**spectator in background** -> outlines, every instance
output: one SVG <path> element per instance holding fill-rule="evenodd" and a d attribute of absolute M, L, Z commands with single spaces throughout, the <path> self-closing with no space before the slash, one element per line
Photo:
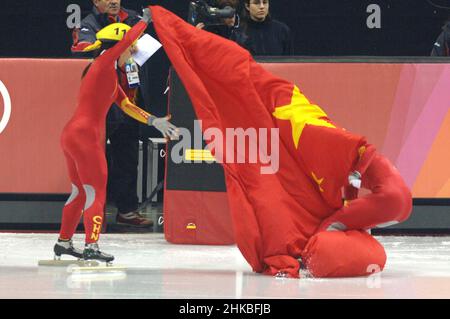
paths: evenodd
<path fill-rule="evenodd" d="M 250 51 L 251 45 L 249 41 L 249 37 L 244 33 L 241 27 L 241 20 L 240 16 L 236 13 L 234 17 L 230 18 L 221 19 L 223 25 L 206 25 L 205 23 L 201 22 L 196 25 L 197 28 L 205 30 L 216 34 L 230 40 L 235 42 L 244 48 Z M 217 0 L 217 7 L 222 9 L 228 6 L 238 11 L 239 5 L 239 0 Z"/>
<path fill-rule="evenodd" d="M 271 18 L 269 10 L 269 0 L 244 0 L 243 20 L 242 23 L 244 32 L 246 33 L 252 46 L 251 51 L 253 55 L 262 56 L 274 56 L 293 55 L 293 41 L 290 28 L 286 24 Z"/>
<path fill-rule="evenodd" d="M 110 153 L 108 157 L 108 192 L 117 206 L 118 212 L 116 219 L 118 224 L 136 227 L 149 227 L 153 225 L 153 221 L 142 216 L 138 211 L 137 182 L 137 173 L 139 149 L 139 123 L 128 117 L 114 104 L 109 111 L 106 123 L 106 137 L 110 142 Z M 72 53 L 82 53 L 89 46 L 96 41 L 96 33 L 106 26 L 112 23 L 121 22 L 132 27 L 139 22 L 140 18 L 136 12 L 121 7 L 121 0 L 93 0 L 94 7 L 91 13 L 81 21 L 80 29 L 74 29 Z M 128 83 L 127 75 L 123 67 L 118 67 L 117 72 L 120 85 L 132 103 L 137 104 L 139 90 L 135 87 L 136 83 Z"/>
<path fill-rule="evenodd" d="M 450 56 L 450 21 L 449 21 L 443 26 L 443 30 L 437 39 L 434 45 L 433 49 L 431 53 L 431 56 Z"/>

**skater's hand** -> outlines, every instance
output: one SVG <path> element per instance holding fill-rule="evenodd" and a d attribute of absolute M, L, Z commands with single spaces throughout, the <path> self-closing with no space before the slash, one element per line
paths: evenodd
<path fill-rule="evenodd" d="M 353 171 L 348 177 L 348 181 L 350 185 L 351 185 L 355 188 L 360 189 L 361 187 L 361 174 L 357 171 Z"/>
<path fill-rule="evenodd" d="M 151 114 L 148 121 L 148 125 L 153 126 L 159 130 L 165 138 L 169 138 L 171 140 L 178 140 L 179 138 L 179 132 L 178 128 L 169 122 L 169 120 L 171 117 L 169 114 L 168 116 L 161 118 L 156 117 L 152 115 Z"/>
<path fill-rule="evenodd" d="M 151 11 L 149 7 L 148 7 L 144 9 L 143 10 L 142 21 L 143 21 L 148 24 L 151 22 L 152 22 L 152 18 Z"/>

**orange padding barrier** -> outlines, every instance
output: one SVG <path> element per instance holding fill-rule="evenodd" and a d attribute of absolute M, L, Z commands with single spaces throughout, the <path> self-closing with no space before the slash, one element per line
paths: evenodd
<path fill-rule="evenodd" d="M 59 146 L 59 140 L 62 129 L 75 109 L 82 71 L 87 64 L 88 60 L 70 59 L 0 59 L 0 79 L 6 87 L 11 99 L 11 116 L 4 130 L 0 135 L 0 149 L 2 153 L 0 157 L 0 192 L 7 193 L 70 193 L 70 184 L 67 175 L 64 158 Z M 4 109 L 3 102 L 0 98 L 0 117 Z"/>
<path fill-rule="evenodd" d="M 450 156 L 450 112 L 448 106 L 450 99 L 450 64 L 372 63 L 262 63 L 264 67 L 271 72 L 296 83 L 309 99 L 322 107 L 335 122 L 349 130 L 367 137 L 370 142 L 396 165 L 415 197 L 439 198 L 450 197 L 450 167 L 447 160 Z M 0 98 L 0 193 L 70 193 L 70 183 L 68 179 L 64 160 L 59 144 L 60 133 L 75 109 L 81 74 L 88 61 L 75 59 L 0 59 L 0 80 L 6 89 L 1 92 L 10 96 L 11 106 L 5 105 L 6 97 Z M 5 115 L 6 108 L 10 108 L 11 114 L 8 120 Z"/>

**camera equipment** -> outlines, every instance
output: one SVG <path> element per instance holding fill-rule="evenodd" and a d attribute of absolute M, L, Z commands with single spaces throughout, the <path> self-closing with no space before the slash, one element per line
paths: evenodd
<path fill-rule="evenodd" d="M 206 25 L 222 25 L 223 23 L 220 19 L 228 18 L 232 18 L 235 14 L 235 9 L 229 6 L 227 6 L 222 9 L 214 6 L 214 0 L 198 0 L 190 2 L 189 7 L 188 22 L 194 26 L 201 22 L 202 22 Z"/>

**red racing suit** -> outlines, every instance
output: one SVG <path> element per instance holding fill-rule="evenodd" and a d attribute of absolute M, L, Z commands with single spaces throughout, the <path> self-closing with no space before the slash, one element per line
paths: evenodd
<path fill-rule="evenodd" d="M 70 239 L 73 235 L 83 212 L 86 236 L 86 243 L 93 243 L 98 241 L 103 221 L 103 212 L 106 195 L 107 173 L 107 164 L 104 152 L 105 122 L 108 111 L 112 104 L 116 103 L 128 115 L 141 122 L 146 124 L 150 114 L 144 111 L 130 102 L 118 83 L 116 68 L 116 62 L 122 53 L 134 43 L 147 27 L 146 23 L 141 21 L 128 31 L 124 38 L 111 48 L 107 50 L 92 63 L 89 71 L 81 83 L 78 99 L 78 105 L 74 114 L 63 130 L 61 138 L 61 144 L 66 160 L 70 179 L 72 183 L 72 193 L 63 210 L 62 222 L 60 234 L 60 239 Z"/>

